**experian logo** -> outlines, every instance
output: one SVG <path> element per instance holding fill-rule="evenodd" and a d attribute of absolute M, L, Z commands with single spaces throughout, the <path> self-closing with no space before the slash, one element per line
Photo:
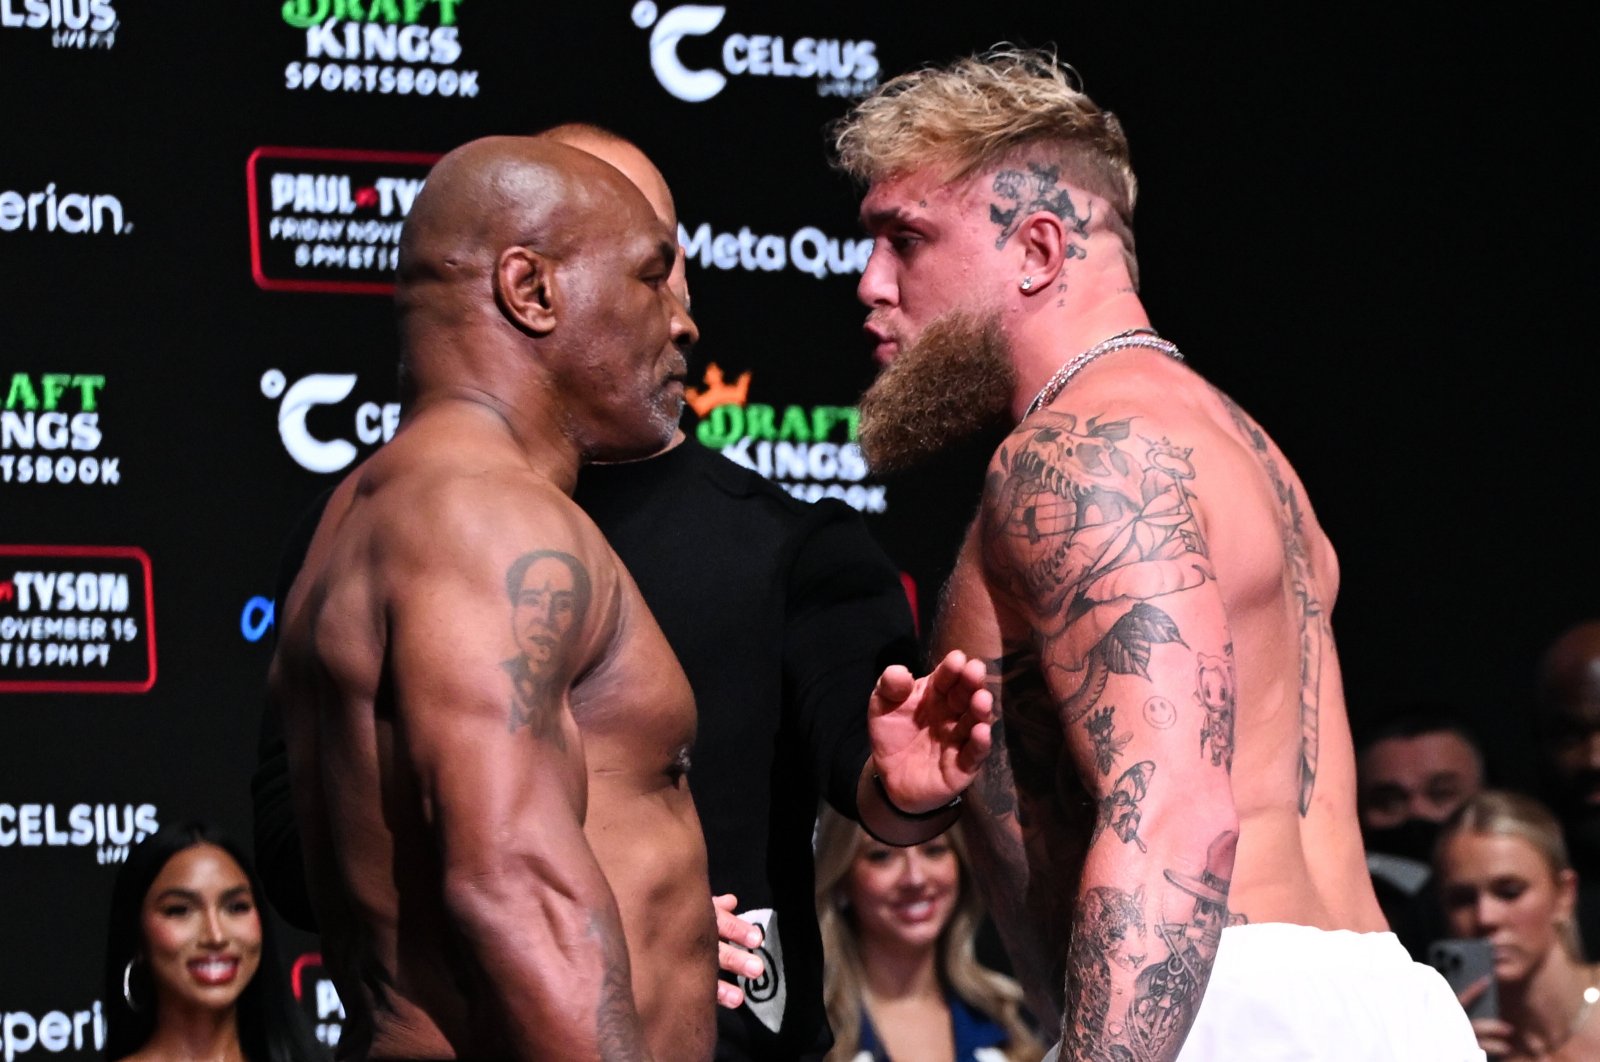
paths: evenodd
<path fill-rule="evenodd" d="M 880 69 L 875 42 L 805 37 L 789 42 L 781 36 L 734 34 L 724 37 L 721 47 L 722 68 L 728 75 L 816 79 L 818 95 L 858 96 L 874 89 Z M 651 29 L 649 45 L 652 69 L 663 87 L 675 97 L 694 104 L 714 97 L 726 86 L 727 78 L 721 70 L 690 68 L 681 59 L 678 48 L 684 37 L 707 36 L 719 27 L 726 13 L 726 7 L 694 4 L 680 5 L 661 13 L 653 0 L 639 0 L 632 9 L 632 20 L 640 29 Z"/>
<path fill-rule="evenodd" d="M 0 231 L 13 232 L 23 229 L 30 231 L 64 232 L 69 234 L 102 233 L 120 235 L 133 231 L 133 225 L 125 221 L 123 207 L 117 196 L 74 193 L 58 196 L 53 181 L 44 190 L 26 193 L 15 191 L 0 191 Z"/>

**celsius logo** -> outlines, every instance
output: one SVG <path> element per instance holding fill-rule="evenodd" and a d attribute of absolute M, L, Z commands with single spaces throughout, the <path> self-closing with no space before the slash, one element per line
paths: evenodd
<path fill-rule="evenodd" d="M 284 374 L 276 369 L 269 369 L 261 378 L 261 394 L 270 399 L 281 399 L 278 415 L 278 430 L 286 450 L 301 467 L 316 473 L 335 473 L 347 467 L 357 458 L 358 448 L 346 438 L 322 439 L 313 434 L 307 421 L 315 407 L 337 405 L 350 396 L 358 380 L 356 374 L 312 374 L 289 384 Z M 368 401 L 360 404 L 355 411 L 354 431 L 361 443 L 374 447 L 392 438 L 399 424 L 400 408 L 397 403 L 378 404 Z"/>
<path fill-rule="evenodd" d="M 0 27 L 45 30 L 52 30 L 52 45 L 57 48 L 89 49 L 96 48 L 110 49 L 114 44 L 119 22 L 115 9 L 109 0 L 0 0 Z"/>
<path fill-rule="evenodd" d="M 125 220 L 123 207 L 117 196 L 102 194 L 70 193 L 58 196 L 56 186 L 52 181 L 44 190 L 25 193 L 16 191 L 0 191 L 0 232 L 14 232 L 18 230 L 91 234 L 123 235 L 133 232 L 133 224 Z"/>
<path fill-rule="evenodd" d="M 857 96 L 873 90 L 880 69 L 875 42 L 803 37 L 787 43 L 783 37 L 734 33 L 722 39 L 720 51 L 723 70 L 727 75 L 816 79 L 818 95 Z M 728 82 L 724 72 L 713 69 L 695 69 L 686 65 L 678 49 L 684 38 L 708 36 L 721 25 L 727 9 L 721 6 L 691 4 L 676 6 L 661 14 L 654 0 L 639 0 L 632 9 L 632 20 L 640 29 L 650 28 L 650 62 L 658 80 L 669 93 L 686 102 L 699 103 L 718 95 Z"/>
<path fill-rule="evenodd" d="M 76 804 L 63 810 L 54 804 L 25 803 L 21 804 L 0 803 L 0 847 L 70 847 L 95 849 L 97 862 L 103 865 L 117 864 L 126 861 L 130 846 L 140 843 L 159 829 L 157 809 L 153 804 Z"/>
<path fill-rule="evenodd" d="M 462 0 L 283 0 L 280 14 L 287 25 L 305 31 L 305 61 L 290 62 L 285 69 L 285 86 L 289 89 L 468 98 L 477 96 L 479 71 L 454 68 L 462 54 L 457 19 Z"/>

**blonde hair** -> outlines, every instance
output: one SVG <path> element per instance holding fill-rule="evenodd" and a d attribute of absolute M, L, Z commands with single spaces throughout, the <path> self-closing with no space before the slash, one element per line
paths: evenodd
<path fill-rule="evenodd" d="M 824 1001 L 836 1041 L 825 1062 L 847 1062 L 858 1054 L 864 975 L 854 916 L 840 906 L 841 887 L 867 834 L 857 824 L 825 807 L 819 822 L 816 858 L 816 905 L 824 952 Z M 985 911 L 971 877 L 965 842 L 958 824 L 943 836 L 953 847 L 960 869 L 958 906 L 938 940 L 938 970 L 942 983 L 970 1006 L 1001 1025 L 1006 1035 L 1005 1056 L 1013 1062 L 1038 1062 L 1045 1050 L 1021 1015 L 1022 989 L 1013 979 L 977 963 L 974 940 Z"/>
<path fill-rule="evenodd" d="M 856 104 L 831 130 L 838 168 L 865 184 L 936 165 L 945 183 L 955 183 L 1004 165 L 1026 160 L 1057 166 L 1066 182 L 1107 200 L 1114 215 L 1101 221 L 1121 238 L 1135 279 L 1132 221 L 1138 190 L 1120 120 L 1082 93 L 1077 72 L 1059 61 L 1053 51 L 1000 46 L 942 67 L 926 67 L 893 78 Z"/>
<path fill-rule="evenodd" d="M 1503 790 L 1484 790 L 1467 801 L 1449 821 L 1439 836 L 1435 849 L 1435 866 L 1439 865 L 1442 852 L 1450 839 L 1463 834 L 1510 836 L 1526 841 L 1541 855 L 1553 879 L 1557 879 L 1572 868 L 1561 825 L 1552 812 L 1537 800 L 1519 793 Z M 1578 962 L 1584 961 L 1583 949 L 1574 918 L 1569 918 L 1558 924 L 1558 936 L 1571 959 Z"/>

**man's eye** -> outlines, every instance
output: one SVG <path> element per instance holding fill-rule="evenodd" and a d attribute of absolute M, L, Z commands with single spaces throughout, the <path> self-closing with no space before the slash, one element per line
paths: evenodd
<path fill-rule="evenodd" d="M 896 252 L 903 253 L 921 242 L 921 238 L 915 234 L 903 232 L 890 235 L 888 239 L 889 244 Z"/>

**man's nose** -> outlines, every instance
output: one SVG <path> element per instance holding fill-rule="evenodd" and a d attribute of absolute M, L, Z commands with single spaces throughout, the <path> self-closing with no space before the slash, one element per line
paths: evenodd
<path fill-rule="evenodd" d="M 892 281 L 891 271 L 886 260 L 875 247 L 857 285 L 857 299 L 869 308 L 874 308 L 894 305 L 895 290 Z"/>
<path fill-rule="evenodd" d="M 697 325 L 687 309 L 687 290 L 685 285 L 681 293 L 670 288 L 671 316 L 670 332 L 672 343 L 686 352 L 698 342 L 699 336 Z"/>

